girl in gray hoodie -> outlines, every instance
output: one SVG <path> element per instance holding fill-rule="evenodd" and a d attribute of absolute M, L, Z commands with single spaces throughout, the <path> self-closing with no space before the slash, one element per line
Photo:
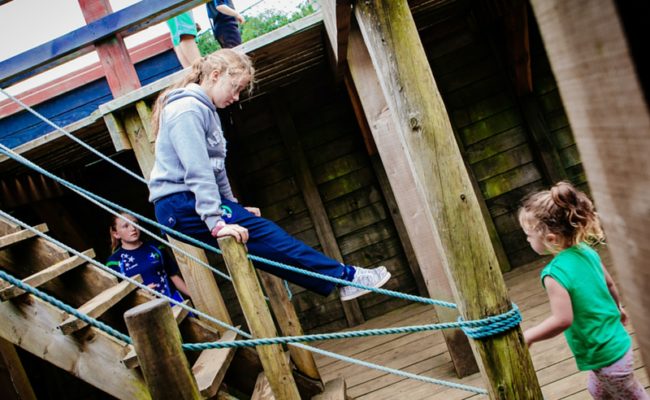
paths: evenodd
<path fill-rule="evenodd" d="M 237 101 L 241 91 L 252 86 L 254 69 L 248 56 L 230 49 L 223 49 L 196 61 L 188 75 L 159 96 L 154 109 L 152 125 L 157 136 L 154 166 L 149 180 L 150 200 L 155 206 L 156 218 L 161 224 L 211 245 L 217 245 L 217 237 L 232 236 L 239 242 L 247 243 L 249 253 L 303 269 L 373 287 L 381 287 L 389 280 L 390 274 L 385 267 L 367 269 L 343 264 L 315 250 L 294 238 L 270 220 L 262 218 L 258 208 L 241 206 L 233 195 L 225 168 L 226 142 L 216 108 L 224 108 Z M 331 282 L 257 262 L 256 267 L 323 295 L 327 295 L 337 286 Z M 352 286 L 343 286 L 339 289 L 342 300 L 350 300 L 369 292 Z"/>

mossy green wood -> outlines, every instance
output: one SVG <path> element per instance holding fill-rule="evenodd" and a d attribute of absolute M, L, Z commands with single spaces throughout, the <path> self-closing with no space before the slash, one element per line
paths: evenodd
<path fill-rule="evenodd" d="M 460 310 L 467 320 L 503 313 L 511 307 L 507 292 L 479 205 L 453 133 L 449 118 L 435 83 L 412 16 L 406 1 L 370 0 L 358 3 L 355 13 L 389 106 L 394 112 L 398 131 L 415 173 L 419 189 L 426 198 L 428 212 L 439 233 L 440 247 L 448 263 Z M 483 340 L 473 341 L 480 358 L 480 365 L 491 398 L 516 399 L 543 399 L 529 354 L 522 340 L 521 331 L 517 328 L 506 333 Z"/>

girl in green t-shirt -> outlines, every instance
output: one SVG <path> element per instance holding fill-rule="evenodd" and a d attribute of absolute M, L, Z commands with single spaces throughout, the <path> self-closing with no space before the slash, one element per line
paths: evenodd
<path fill-rule="evenodd" d="M 594 399 L 650 399 L 643 387 L 634 377 L 631 340 L 623 325 L 627 322 L 627 316 L 620 304 L 618 292 L 612 279 L 595 251 L 588 245 L 602 242 L 604 237 L 600 222 L 591 201 L 585 194 L 566 182 L 560 182 L 550 189 L 536 193 L 526 199 L 519 213 L 519 221 L 533 250 L 540 255 L 553 254 L 555 258 L 541 271 L 541 278 L 550 300 L 551 316 L 524 332 L 524 339 L 529 346 L 538 341 L 551 338 L 563 332 L 574 355 L 579 369 L 589 371 L 588 390 Z"/>

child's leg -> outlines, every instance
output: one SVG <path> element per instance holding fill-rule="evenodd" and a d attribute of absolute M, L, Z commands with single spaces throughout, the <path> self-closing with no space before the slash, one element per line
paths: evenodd
<path fill-rule="evenodd" d="M 645 400 L 650 399 L 643 387 L 634 376 L 633 369 L 633 357 L 631 348 L 620 360 L 609 366 L 596 370 L 590 372 L 588 384 L 588 389 L 591 395 L 596 399 Z"/>

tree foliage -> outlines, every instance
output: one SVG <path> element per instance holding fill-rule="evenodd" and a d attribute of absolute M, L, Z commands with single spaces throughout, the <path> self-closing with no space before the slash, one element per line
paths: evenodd
<path fill-rule="evenodd" d="M 245 15 L 246 21 L 241 27 L 241 31 L 242 41 L 245 42 L 277 29 L 292 22 L 311 14 L 316 11 L 313 5 L 307 2 L 300 4 L 296 12 L 288 14 L 275 9 L 268 9 L 259 14 L 251 16 Z M 219 44 L 214 38 L 211 30 L 199 35 L 197 43 L 202 56 L 214 52 L 220 48 Z"/>

